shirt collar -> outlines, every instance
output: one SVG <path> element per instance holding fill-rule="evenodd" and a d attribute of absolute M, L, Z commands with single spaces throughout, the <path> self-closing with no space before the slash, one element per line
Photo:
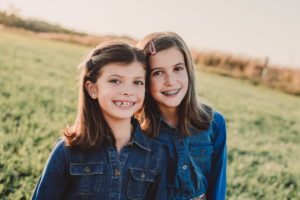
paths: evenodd
<path fill-rule="evenodd" d="M 166 128 L 168 128 L 172 130 L 177 131 L 177 128 L 174 127 L 169 125 L 164 119 L 161 115 L 159 118 L 159 127 Z"/>
<path fill-rule="evenodd" d="M 138 121 L 134 118 L 132 118 L 131 121 L 132 124 L 135 129 L 134 134 L 133 132 L 133 137 L 131 141 L 128 143 L 130 144 L 134 143 L 135 144 L 141 148 L 148 151 L 151 151 L 150 144 L 150 138 L 147 137 L 142 131 Z"/>
<path fill-rule="evenodd" d="M 159 127 L 168 129 L 169 130 L 173 130 L 174 132 L 179 134 L 180 136 L 180 132 L 177 128 L 173 128 L 175 127 L 169 125 L 164 119 L 161 115 L 159 118 Z M 190 127 L 191 134 L 195 134 L 199 132 L 199 131 L 192 127 Z"/>

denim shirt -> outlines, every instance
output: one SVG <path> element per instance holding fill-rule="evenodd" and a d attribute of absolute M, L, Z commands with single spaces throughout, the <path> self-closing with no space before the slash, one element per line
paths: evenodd
<path fill-rule="evenodd" d="M 159 135 L 157 139 L 165 147 L 167 154 L 168 178 L 168 199 L 177 200 L 204 199 L 216 199 L 221 200 L 225 199 L 226 191 L 226 162 L 227 158 L 226 141 L 226 130 L 225 121 L 222 115 L 218 112 L 214 112 L 214 117 L 208 130 L 199 132 L 191 129 L 193 135 L 184 137 L 174 128 L 169 126 L 166 122 L 161 119 Z"/>
<path fill-rule="evenodd" d="M 83 151 L 78 147 L 74 148 L 66 147 L 63 139 L 60 139 L 55 146 L 49 158 L 33 194 L 32 199 L 37 200 L 48 200 L 64 199 L 68 200 L 81 199 L 89 200 L 96 199 L 114 200 L 135 199 L 156 199 L 163 200 L 167 199 L 165 151 L 161 145 L 145 136 L 142 132 L 137 122 L 135 121 L 136 127 L 132 140 L 118 153 L 116 149 L 113 145 L 102 145 L 99 149 L 87 152 Z"/>

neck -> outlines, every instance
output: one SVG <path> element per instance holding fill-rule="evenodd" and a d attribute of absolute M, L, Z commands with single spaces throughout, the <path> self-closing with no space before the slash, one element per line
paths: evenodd
<path fill-rule="evenodd" d="M 164 109 L 160 108 L 160 111 L 162 116 L 167 123 L 168 124 L 173 127 L 176 128 L 177 128 L 178 122 L 178 115 L 177 108 L 168 109 Z"/>
<path fill-rule="evenodd" d="M 130 141 L 131 135 L 132 126 L 131 123 L 131 118 L 124 120 L 111 120 L 113 119 L 106 120 L 112 131 L 112 133 L 114 136 L 116 143 L 116 147 L 118 152 Z"/>

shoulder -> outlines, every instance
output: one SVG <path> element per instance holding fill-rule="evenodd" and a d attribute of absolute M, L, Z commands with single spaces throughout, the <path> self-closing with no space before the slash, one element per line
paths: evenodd
<path fill-rule="evenodd" d="M 66 142 L 64 138 L 62 137 L 58 139 L 54 145 L 54 146 L 52 150 L 51 156 L 54 157 L 58 157 L 62 159 L 65 159 L 67 154 L 67 150 L 69 148 L 66 146 Z"/>
<path fill-rule="evenodd" d="M 164 151 L 163 150 L 163 148 L 161 144 L 156 141 L 152 138 L 147 135 L 141 128 L 139 123 L 134 119 L 135 124 L 136 128 L 136 132 L 134 134 L 134 139 L 143 146 L 147 149 L 153 153 L 158 152 Z"/>
<path fill-rule="evenodd" d="M 165 167 L 166 157 L 166 151 L 162 144 L 155 140 L 149 138 L 150 142 L 151 154 L 151 161 L 154 165 L 155 162 L 158 169 L 159 168 Z"/>
<path fill-rule="evenodd" d="M 213 117 L 211 125 L 212 127 L 213 132 L 213 136 L 216 138 L 217 137 L 226 137 L 226 126 L 225 117 L 220 112 L 216 111 L 213 112 Z"/>
<path fill-rule="evenodd" d="M 66 142 L 64 138 L 62 137 L 58 139 L 54 145 L 53 151 L 54 150 L 63 151 L 65 148 Z"/>
<path fill-rule="evenodd" d="M 163 151 L 164 149 L 161 143 L 153 139 L 149 138 L 151 151 Z"/>
<path fill-rule="evenodd" d="M 225 119 L 223 115 L 224 114 L 219 113 L 221 112 L 215 111 L 213 113 L 213 118 L 212 122 L 217 125 L 224 124 L 225 123 Z"/>
<path fill-rule="evenodd" d="M 146 139 L 147 138 L 150 150 L 152 155 L 161 156 L 159 157 L 164 157 L 165 151 L 165 150 L 162 144 L 154 139 L 149 137 L 145 135 Z"/>
<path fill-rule="evenodd" d="M 153 138 L 150 137 L 143 132 L 141 131 L 140 135 L 141 134 L 143 136 L 144 140 L 146 143 L 148 147 L 151 152 L 160 151 L 163 149 L 162 145 Z"/>
<path fill-rule="evenodd" d="M 56 141 L 48 158 L 45 169 L 49 169 L 53 170 L 56 169 L 65 169 L 63 168 L 67 166 L 68 160 L 66 150 L 65 142 L 63 138 L 60 138 L 60 139 Z"/>

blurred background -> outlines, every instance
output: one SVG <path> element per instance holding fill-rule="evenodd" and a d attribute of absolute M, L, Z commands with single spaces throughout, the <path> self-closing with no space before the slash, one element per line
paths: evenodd
<path fill-rule="evenodd" d="M 113 39 L 125 41 L 133 45 L 144 36 L 152 32 L 161 31 L 172 31 L 177 33 L 188 43 L 195 63 L 199 96 L 225 115 L 228 131 L 228 162 L 227 195 L 228 199 L 300 199 L 300 36 L 300 2 L 295 0 L 262 1 L 256 0 L 241 1 L 235 0 L 221 1 L 195 0 L 177 1 L 113 0 L 109 1 L 95 0 L 78 1 L 64 0 L 0 0 L 0 160 L 0 199 L 29 199 L 53 145 L 61 135 L 61 130 L 68 124 L 72 124 L 75 118 L 77 99 L 77 66 L 90 49 L 103 41 Z"/>

